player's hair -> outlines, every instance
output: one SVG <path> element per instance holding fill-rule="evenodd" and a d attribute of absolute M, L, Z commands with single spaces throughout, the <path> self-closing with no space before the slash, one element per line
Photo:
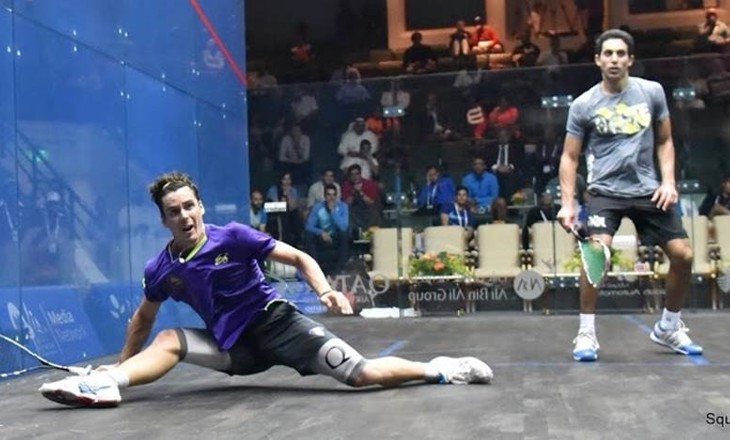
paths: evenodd
<path fill-rule="evenodd" d="M 187 174 L 175 171 L 170 173 L 164 174 L 156 178 L 154 182 L 148 186 L 148 190 L 152 199 L 157 206 L 162 217 L 164 217 L 164 212 L 162 202 L 164 196 L 179 189 L 187 186 L 192 190 L 197 200 L 200 200 L 199 190 L 191 178 Z"/>
<path fill-rule="evenodd" d="M 606 31 L 599 35 L 595 42 L 595 53 L 600 54 L 602 50 L 602 46 L 604 42 L 610 39 L 619 39 L 623 40 L 626 44 L 628 49 L 628 55 L 634 55 L 635 44 L 634 39 L 629 33 L 623 30 L 619 29 L 611 29 Z"/>

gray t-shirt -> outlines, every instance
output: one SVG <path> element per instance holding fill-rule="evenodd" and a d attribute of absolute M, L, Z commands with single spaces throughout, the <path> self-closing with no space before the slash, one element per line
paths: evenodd
<path fill-rule="evenodd" d="M 654 125 L 670 116 L 663 88 L 659 83 L 639 78 L 629 77 L 629 83 L 625 90 L 615 95 L 608 95 L 602 90 L 601 83 L 597 84 L 577 98 L 570 107 L 566 130 L 568 135 L 582 139 L 586 155 L 588 173 L 587 180 L 589 191 L 596 194 L 621 198 L 641 197 L 651 195 L 659 187 L 660 182 L 654 159 Z"/>

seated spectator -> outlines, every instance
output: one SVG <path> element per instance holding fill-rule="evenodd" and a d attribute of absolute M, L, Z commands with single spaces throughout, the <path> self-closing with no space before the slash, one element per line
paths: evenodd
<path fill-rule="evenodd" d="M 291 126 L 287 134 L 282 137 L 279 150 L 278 159 L 282 170 L 291 173 L 294 180 L 302 182 L 308 181 L 310 176 L 310 149 L 311 145 L 309 136 L 303 134 L 300 126 L 295 124 Z"/>
<path fill-rule="evenodd" d="M 501 96 L 497 105 L 491 111 L 487 117 L 486 121 L 483 122 L 483 126 L 479 125 L 475 128 L 475 134 L 486 134 L 486 136 L 496 136 L 501 130 L 507 130 L 511 136 L 520 136 L 517 124 L 520 116 L 519 109 L 511 103 L 507 97 L 505 95 Z"/>
<path fill-rule="evenodd" d="M 425 137 L 425 140 L 444 140 L 453 138 L 455 134 L 450 127 L 448 122 L 445 117 L 446 111 L 442 112 L 436 94 L 432 92 L 427 95 L 425 107 L 416 114 L 417 122 L 413 125 L 416 125 L 420 131 L 420 137 Z"/>
<path fill-rule="evenodd" d="M 512 58 L 513 63 L 518 67 L 531 67 L 536 66 L 541 52 L 538 46 L 531 41 L 531 36 L 530 32 L 525 32 L 521 39 L 521 43 L 513 49 Z"/>
<path fill-rule="evenodd" d="M 335 180 L 335 174 L 334 170 L 328 168 L 323 170 L 320 180 L 314 183 L 310 186 L 308 191 L 307 208 L 311 209 L 316 203 L 325 201 L 324 187 L 328 185 L 333 185 L 336 189 L 338 202 L 341 198 L 341 189 L 339 184 Z"/>
<path fill-rule="evenodd" d="M 562 154 L 563 142 L 563 138 L 557 135 L 555 129 L 546 127 L 543 141 L 538 144 L 536 148 L 534 160 L 529 162 L 533 163 L 535 167 L 534 178 L 535 176 L 535 191 L 540 194 L 545 188 L 548 182 L 558 175 L 560 159 Z"/>
<path fill-rule="evenodd" d="M 381 106 L 377 105 L 370 116 L 366 121 L 366 128 L 375 134 L 381 143 L 384 139 L 389 139 L 400 132 L 400 119 L 393 117 L 383 117 L 383 110 Z"/>
<path fill-rule="evenodd" d="M 469 189 L 463 186 L 457 186 L 453 202 L 441 205 L 439 209 L 440 213 L 441 225 L 445 226 L 450 225 L 456 225 L 464 227 L 466 232 L 465 238 L 467 243 L 473 239 L 475 230 L 477 226 L 476 211 L 473 205 L 469 201 Z"/>
<path fill-rule="evenodd" d="M 520 144 L 515 143 L 508 130 L 503 128 L 499 131 L 497 144 L 487 148 L 489 153 L 487 159 L 489 164 L 499 183 L 499 196 L 507 200 L 511 200 L 513 195 L 523 187 L 522 180 L 522 172 L 524 153 L 524 146 Z"/>
<path fill-rule="evenodd" d="M 350 236 L 349 231 L 349 209 L 347 204 L 338 199 L 338 188 L 331 184 L 324 185 L 325 201 L 315 203 L 308 217 L 305 230 L 305 246 L 309 254 L 319 262 L 323 251 L 328 250 L 337 251 L 336 270 L 342 267 L 348 261 Z"/>
<path fill-rule="evenodd" d="M 473 63 L 473 58 L 470 43 L 472 37 L 470 32 L 466 30 L 464 21 L 460 19 L 457 23 L 455 32 L 450 35 L 450 39 L 449 48 L 458 68 L 469 68 Z"/>
<path fill-rule="evenodd" d="M 359 156 L 353 160 L 353 164 L 358 164 L 361 168 L 362 177 L 369 180 L 378 178 L 380 168 L 378 160 L 373 155 L 371 142 L 366 139 L 361 140 Z"/>
<path fill-rule="evenodd" d="M 492 223 L 501 224 L 508 223 L 509 219 L 509 214 L 507 201 L 503 198 L 499 197 L 493 201 L 490 211 Z"/>
<path fill-rule="evenodd" d="M 722 189 L 719 195 L 716 196 L 714 203 L 710 211 L 709 215 L 711 218 L 717 215 L 730 215 L 730 175 L 725 177 L 725 178 L 722 184 Z"/>
<path fill-rule="evenodd" d="M 713 8 L 706 10 L 705 21 L 698 25 L 698 36 L 696 42 L 696 50 L 701 52 L 708 51 L 713 51 L 720 52 L 726 50 L 724 49 L 730 42 L 730 34 L 727 25 L 718 19 L 717 11 Z"/>
<path fill-rule="evenodd" d="M 365 119 L 359 117 L 354 120 L 351 128 L 346 131 L 342 136 L 340 143 L 337 150 L 339 155 L 343 157 L 340 167 L 343 171 L 348 169 L 353 164 L 360 164 L 364 158 L 361 152 L 361 145 L 363 140 L 369 140 L 371 147 L 371 153 L 374 154 L 378 153 L 379 143 L 377 137 L 374 133 L 366 129 Z"/>
<path fill-rule="evenodd" d="M 524 249 L 528 249 L 530 245 L 530 227 L 536 223 L 543 222 L 554 221 L 561 206 L 555 204 L 552 194 L 546 192 L 541 194 L 537 205 L 532 208 L 526 213 L 524 225 L 522 229 L 522 244 Z"/>
<path fill-rule="evenodd" d="M 475 31 L 471 36 L 470 42 L 472 53 L 478 54 L 493 53 L 502 53 L 505 51 L 503 46 L 495 29 L 487 24 L 485 24 L 483 19 L 479 16 L 474 18 L 475 26 Z"/>
<path fill-rule="evenodd" d="M 346 75 L 346 80 L 341 86 L 336 95 L 335 98 L 338 103 L 345 105 L 353 105 L 362 104 L 370 100 L 371 96 L 368 90 L 361 84 L 361 79 L 358 70 L 348 69 Z"/>
<path fill-rule="evenodd" d="M 64 208 L 64 203 L 58 191 L 50 190 L 39 202 L 40 218 L 31 219 L 31 224 L 27 228 L 20 245 L 21 261 L 25 262 L 21 267 L 21 282 L 25 285 L 48 285 L 73 283 L 75 272 L 73 236 L 68 216 Z"/>
<path fill-rule="evenodd" d="M 258 190 L 253 190 L 251 193 L 251 199 L 249 211 L 250 226 L 260 231 L 265 232 L 268 219 L 266 211 L 264 209 L 264 198 L 262 192 Z"/>
<path fill-rule="evenodd" d="M 294 36 L 293 43 L 290 49 L 291 59 L 295 66 L 296 67 L 307 67 L 313 64 L 315 56 L 312 45 L 309 40 L 307 24 L 302 22 L 298 25 Z"/>
<path fill-rule="evenodd" d="M 499 196 L 499 184 L 495 175 L 487 171 L 485 161 L 482 157 L 473 158 L 472 165 L 472 172 L 464 176 L 462 180 L 462 186 L 466 187 L 471 198 L 472 198 L 478 212 L 483 214 L 490 210 L 493 201 Z"/>
<path fill-rule="evenodd" d="M 319 110 L 318 103 L 315 97 L 304 89 L 300 87 L 296 87 L 293 92 L 293 97 L 290 104 L 295 123 L 296 123 L 305 128 L 310 128 L 317 116 Z"/>
<path fill-rule="evenodd" d="M 266 195 L 267 201 L 281 201 L 287 203 L 287 212 L 272 214 L 268 216 L 267 231 L 273 236 L 279 240 L 294 246 L 298 245 L 301 239 L 302 225 L 299 209 L 299 204 L 298 193 L 293 184 L 291 174 L 286 172 L 281 175 L 280 183 L 269 188 Z"/>
<path fill-rule="evenodd" d="M 403 68 L 406 73 L 415 74 L 430 73 L 435 71 L 437 66 L 437 59 L 432 48 L 422 43 L 423 38 L 421 32 L 414 32 L 411 36 L 412 45 L 404 52 L 403 59 Z"/>
<path fill-rule="evenodd" d="M 363 229 L 367 229 L 373 226 L 379 226 L 380 220 L 380 191 L 376 182 L 363 178 L 361 168 L 358 164 L 353 164 L 347 168 L 347 179 L 342 186 L 342 198 L 350 206 L 351 223 L 353 228 Z"/>
<path fill-rule="evenodd" d="M 452 205 L 455 195 L 455 184 L 452 178 L 448 176 L 442 176 L 438 167 L 434 165 L 427 167 L 426 174 L 426 183 L 421 189 L 418 195 L 418 209 L 426 211 L 441 212 L 442 206 Z"/>

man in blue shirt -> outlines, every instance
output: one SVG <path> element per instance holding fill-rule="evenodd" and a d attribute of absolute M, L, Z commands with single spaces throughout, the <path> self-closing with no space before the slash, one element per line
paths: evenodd
<path fill-rule="evenodd" d="M 439 356 L 426 363 L 411 361 L 393 356 L 368 359 L 320 324 L 302 314 L 295 306 L 284 300 L 266 280 L 257 260 L 265 258 L 296 267 L 324 305 L 336 313 L 353 314 L 352 307 L 345 295 L 333 289 L 317 263 L 311 256 L 248 226 L 233 222 L 223 227 L 203 222 L 205 210 L 196 184 L 184 173 L 172 173 L 158 177 L 150 187 L 150 193 L 161 214 L 162 221 L 173 237 L 157 256 L 147 262 L 144 273 L 144 294 L 141 303 L 129 321 L 126 340 L 117 364 L 101 367 L 86 376 L 73 376 L 40 386 L 41 395 L 53 401 L 70 406 L 115 407 L 122 401 L 120 389 L 157 381 L 181 361 L 233 375 L 248 375 L 262 372 L 275 365 L 283 365 L 297 370 L 302 375 L 323 374 L 354 387 L 378 384 L 392 386 L 408 381 L 421 380 L 432 383 L 489 383 L 493 377 L 492 369 L 474 357 L 454 358 Z M 185 302 L 199 315 L 205 324 L 205 328 L 177 328 L 162 330 L 150 345 L 143 349 L 155 323 L 162 302 L 168 299 Z"/>
<path fill-rule="evenodd" d="M 473 171 L 462 178 L 462 185 L 468 189 L 471 197 L 475 202 L 476 208 L 481 214 L 489 211 L 494 200 L 498 197 L 499 191 L 499 184 L 496 176 L 488 171 L 483 158 L 479 157 L 473 159 L 472 166 Z"/>
<path fill-rule="evenodd" d="M 331 184 L 326 184 L 324 188 L 325 201 L 316 203 L 309 214 L 305 229 L 305 244 L 307 251 L 319 262 L 321 251 L 337 249 L 337 265 L 341 265 L 348 261 L 349 254 L 349 209 L 347 204 L 339 200 L 337 188 Z"/>
<path fill-rule="evenodd" d="M 453 180 L 447 176 L 442 176 L 437 166 L 432 165 L 427 168 L 426 175 L 426 185 L 421 188 L 418 197 L 418 209 L 423 210 L 437 212 L 441 210 L 443 205 L 449 205 L 453 202 L 455 194 L 455 185 Z"/>

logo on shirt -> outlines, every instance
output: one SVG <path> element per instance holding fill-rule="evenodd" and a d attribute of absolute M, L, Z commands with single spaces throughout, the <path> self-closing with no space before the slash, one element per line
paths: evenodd
<path fill-rule="evenodd" d="M 215 259 L 215 263 L 214 261 L 215 266 L 217 266 L 228 263 L 229 262 L 229 258 L 228 253 L 222 253 L 224 254 L 219 254 Z"/>
<path fill-rule="evenodd" d="M 623 103 L 620 103 L 613 108 L 603 107 L 596 111 L 592 121 L 594 127 L 598 135 L 604 137 L 622 134 L 625 135 L 634 135 L 647 128 L 651 122 L 651 115 L 647 104 L 645 103 L 629 106 Z"/>

